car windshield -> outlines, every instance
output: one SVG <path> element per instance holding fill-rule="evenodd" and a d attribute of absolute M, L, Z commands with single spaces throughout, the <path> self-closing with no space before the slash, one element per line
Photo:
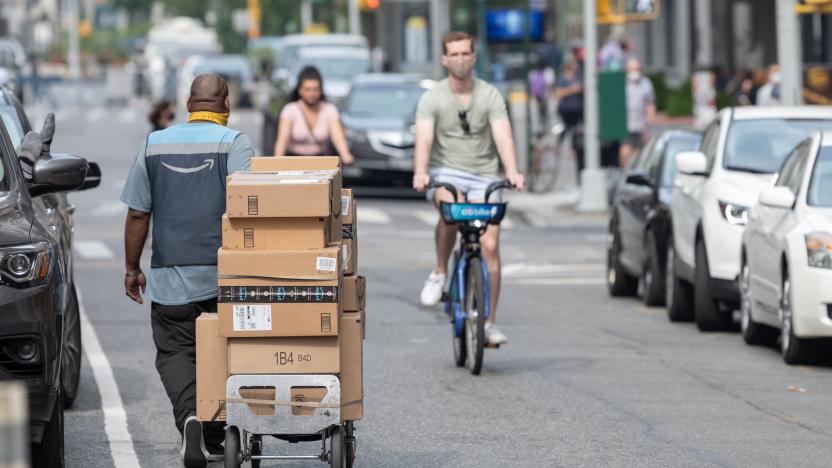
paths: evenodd
<path fill-rule="evenodd" d="M 811 177 L 808 193 L 807 203 L 812 206 L 825 207 L 832 207 L 832 147 L 823 147 L 820 152 L 815 162 Z"/>
<path fill-rule="evenodd" d="M 425 89 L 419 86 L 383 86 L 357 86 L 352 89 L 346 109 L 350 115 L 358 117 L 377 117 L 412 118 L 415 113 L 417 104 Z"/>
<path fill-rule="evenodd" d="M 701 135 L 695 134 L 681 134 L 672 137 L 669 139 L 665 153 L 665 158 L 662 170 L 662 176 L 661 178 L 663 187 L 673 187 L 676 170 L 676 155 L 681 152 L 686 151 L 694 151 L 698 149 L 701 139 Z"/>
<path fill-rule="evenodd" d="M 814 132 L 832 129 L 832 120 L 811 119 L 787 119 L 773 118 L 769 119 L 737 120 L 732 123 L 728 133 L 723 162 L 723 167 L 730 170 L 758 173 L 777 173 L 781 167 L 786 157 L 798 143 Z"/>
<path fill-rule="evenodd" d="M 369 72 L 371 65 L 369 58 L 329 56 L 317 55 L 313 57 L 300 57 L 295 75 L 306 66 L 314 66 L 319 70 L 325 82 L 329 79 L 340 80 L 350 80 L 356 75 Z"/>
<path fill-rule="evenodd" d="M 208 58 L 194 67 L 194 77 L 206 73 L 212 73 L 230 77 L 246 79 L 251 78 L 251 72 L 244 60 L 220 60 Z"/>

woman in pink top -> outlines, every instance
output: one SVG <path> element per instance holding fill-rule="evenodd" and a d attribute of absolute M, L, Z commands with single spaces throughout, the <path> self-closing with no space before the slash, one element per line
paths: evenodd
<path fill-rule="evenodd" d="M 274 156 L 321 156 L 330 155 L 329 146 L 330 140 L 344 164 L 351 164 L 354 159 L 350 152 L 336 106 L 328 102 L 322 91 L 322 78 L 316 67 L 305 67 L 299 74 L 296 87 L 289 102 L 282 109 L 279 120 L 278 135 L 274 150 Z"/>

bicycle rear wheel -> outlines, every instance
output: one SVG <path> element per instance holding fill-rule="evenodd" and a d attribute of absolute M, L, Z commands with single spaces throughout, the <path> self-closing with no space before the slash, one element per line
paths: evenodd
<path fill-rule="evenodd" d="M 479 375 L 482 367 L 485 341 L 485 294 L 483 273 L 481 259 L 477 257 L 472 257 L 467 265 L 466 278 L 466 287 L 464 305 L 464 309 L 467 318 L 464 330 L 467 352 L 467 365 L 470 372 L 474 375 Z"/>

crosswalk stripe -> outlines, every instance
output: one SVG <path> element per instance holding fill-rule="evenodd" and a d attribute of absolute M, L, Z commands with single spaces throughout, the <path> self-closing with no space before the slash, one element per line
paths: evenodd
<path fill-rule="evenodd" d="M 391 224 L 392 220 L 388 214 L 381 210 L 376 208 L 362 206 L 358 205 L 358 223 L 381 224 Z"/>
<path fill-rule="evenodd" d="M 539 264 L 527 262 L 521 262 L 519 263 L 510 263 L 502 266 L 502 273 L 504 277 L 528 278 L 539 278 L 544 275 L 571 274 L 575 274 L 600 273 L 604 271 L 604 264 Z"/>
<path fill-rule="evenodd" d="M 439 214 L 435 211 L 422 210 L 418 210 L 414 212 L 414 216 L 421 221 L 426 224 L 430 226 L 436 226 L 438 219 Z"/>
<path fill-rule="evenodd" d="M 82 259 L 91 260 L 105 260 L 114 258 L 114 254 L 110 248 L 103 242 L 99 240 L 74 240 L 74 249 Z"/>
<path fill-rule="evenodd" d="M 545 286 L 594 286 L 606 284 L 605 278 L 536 278 L 514 279 L 507 278 L 503 281 L 507 284 L 516 285 Z"/>

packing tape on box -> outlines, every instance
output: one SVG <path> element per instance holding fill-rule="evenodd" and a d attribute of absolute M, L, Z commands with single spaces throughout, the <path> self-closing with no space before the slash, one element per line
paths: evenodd
<path fill-rule="evenodd" d="M 339 291 L 337 286 L 218 286 L 218 303 L 241 302 L 288 303 L 334 303 L 338 302 Z"/>
<path fill-rule="evenodd" d="M 229 399 L 225 401 L 228 403 L 235 403 L 253 405 L 280 406 L 300 407 L 317 408 L 325 408 L 336 409 L 341 407 L 340 404 L 312 402 L 298 402 L 282 400 L 271 400 L 251 399 L 242 398 L 238 399 Z"/>
<path fill-rule="evenodd" d="M 218 279 L 249 279 L 272 280 L 284 280 L 315 281 L 328 281 L 341 279 L 339 274 L 334 275 L 300 276 L 266 276 L 244 275 L 218 275 Z"/>

